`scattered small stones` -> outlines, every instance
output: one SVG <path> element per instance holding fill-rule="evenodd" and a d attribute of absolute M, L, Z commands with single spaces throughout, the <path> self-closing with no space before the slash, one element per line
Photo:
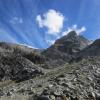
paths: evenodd
<path fill-rule="evenodd" d="M 48 73 L 42 76 L 38 76 L 32 79 L 17 83 L 15 83 L 11 86 L 12 85 L 8 85 L 4 87 L 0 90 L 0 97 L 5 96 L 12 97 L 12 95 L 19 94 L 26 96 L 26 95 L 30 97 L 30 96 L 33 98 L 29 100 L 100 100 L 100 81 L 99 77 L 100 77 L 99 71 L 97 74 L 96 71 L 100 65 L 99 63 L 95 64 L 95 68 L 91 68 L 90 70 L 90 66 L 93 64 L 86 60 L 84 61 L 82 61 L 82 65 L 80 61 L 80 63 L 74 66 L 73 67 L 70 64 L 71 68 L 69 72 L 69 69 L 64 67 L 64 68 L 65 69 L 57 71 L 55 69 L 54 72 L 55 73 L 48 71 Z M 52 79 L 52 80 L 49 79 L 53 78 Z M 91 64 L 88 64 L 89 63 Z"/>

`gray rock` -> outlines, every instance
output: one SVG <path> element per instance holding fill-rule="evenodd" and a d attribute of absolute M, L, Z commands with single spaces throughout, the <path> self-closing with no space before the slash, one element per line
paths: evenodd
<path fill-rule="evenodd" d="M 97 93 L 96 91 L 96 100 L 100 100 L 100 93 Z"/>
<path fill-rule="evenodd" d="M 53 100 L 55 100 L 55 96 L 54 95 L 50 95 L 50 99 Z"/>
<path fill-rule="evenodd" d="M 0 92 L 0 97 L 4 95 L 4 93 L 1 89 Z"/>
<path fill-rule="evenodd" d="M 49 100 L 51 99 L 47 96 L 40 96 L 36 98 L 38 99 L 36 100 Z"/>
<path fill-rule="evenodd" d="M 10 92 L 11 91 L 7 92 L 7 96 L 11 96 L 13 94 Z"/>
<path fill-rule="evenodd" d="M 54 96 L 58 97 L 61 96 L 61 91 L 57 92 L 56 90 L 54 93 Z"/>

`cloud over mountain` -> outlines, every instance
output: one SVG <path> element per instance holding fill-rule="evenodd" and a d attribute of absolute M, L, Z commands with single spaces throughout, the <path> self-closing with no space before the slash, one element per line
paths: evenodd
<path fill-rule="evenodd" d="M 69 27 L 66 29 L 68 30 L 62 33 L 63 36 L 68 34 L 69 32 L 74 31 L 78 34 L 76 35 L 78 35 L 84 32 L 85 30 L 86 32 L 86 28 L 87 27 L 83 26 L 80 28 L 78 28 L 76 24 L 71 27 Z"/>
<path fill-rule="evenodd" d="M 63 27 L 64 18 L 63 14 L 62 14 L 59 12 L 55 10 L 51 9 L 49 11 L 43 14 L 43 16 L 39 15 L 36 17 L 36 20 L 40 28 L 46 27 L 48 29 L 47 32 L 48 34 L 55 35 L 60 32 Z M 43 18 L 42 19 L 42 17 L 43 17 Z"/>

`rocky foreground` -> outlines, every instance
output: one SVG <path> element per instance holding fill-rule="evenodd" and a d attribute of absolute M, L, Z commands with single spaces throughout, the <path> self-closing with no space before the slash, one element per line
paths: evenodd
<path fill-rule="evenodd" d="M 100 41 L 99 39 L 90 44 L 90 42 L 82 36 L 79 36 L 73 31 L 66 36 L 62 37 L 62 38 L 57 40 L 54 45 L 45 50 L 39 50 L 20 45 L 8 43 L 1 42 L 0 45 L 0 100 L 100 100 Z"/>
<path fill-rule="evenodd" d="M 65 65 L 61 68 L 56 68 L 53 70 L 45 71 L 47 72 L 43 75 L 36 77 L 35 77 L 32 79 L 18 83 L 16 83 L 13 81 L 9 81 L 1 82 L 0 85 L 0 94 L 1 98 L 0 100 L 19 100 L 17 99 L 24 100 L 100 100 L 100 65 L 100 61 L 99 63 L 100 58 L 92 58 L 88 58 L 88 60 L 83 59 L 82 61 L 78 63 L 74 63 L 71 65 L 67 64 Z M 96 59 L 96 61 L 94 60 Z"/>

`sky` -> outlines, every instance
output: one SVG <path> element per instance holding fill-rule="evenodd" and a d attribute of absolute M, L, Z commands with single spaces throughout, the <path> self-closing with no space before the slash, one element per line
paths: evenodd
<path fill-rule="evenodd" d="M 78 35 L 82 35 L 88 39 L 90 40 L 94 40 L 98 38 L 100 38 L 100 0 L 0 0 L 0 41 L 15 43 L 28 45 L 33 47 L 35 48 L 39 48 L 44 49 L 42 48 L 47 48 L 55 42 L 55 40 L 63 36 L 69 34 L 67 33 L 73 30 L 76 31 Z"/>

